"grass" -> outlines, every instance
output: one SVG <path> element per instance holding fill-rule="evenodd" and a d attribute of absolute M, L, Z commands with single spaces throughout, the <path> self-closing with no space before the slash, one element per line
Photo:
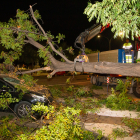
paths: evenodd
<path fill-rule="evenodd" d="M 60 86 L 56 86 L 50 87 L 50 89 L 54 97 L 55 98 L 59 98 L 57 97 L 64 98 L 65 100 L 65 106 L 73 107 L 75 109 L 79 109 L 84 113 L 88 112 L 86 111 L 95 112 L 97 109 L 98 108 L 102 106 L 98 99 L 96 98 L 89 98 L 92 97 L 96 94 L 94 94 L 92 89 L 96 89 L 98 88 L 99 90 L 98 86 L 84 87 L 86 86 L 75 86 L 71 85 L 69 86 L 64 87 Z"/>
<path fill-rule="evenodd" d="M 113 88 L 112 90 L 112 94 L 108 96 L 105 94 L 95 94 L 93 89 L 99 90 L 99 91 L 103 88 L 100 86 L 93 85 L 87 86 L 73 85 L 61 86 L 56 85 L 54 86 L 49 87 L 55 99 L 56 98 L 64 98 L 67 106 L 70 106 L 79 109 L 84 110 L 84 112 L 87 110 L 92 110 L 94 113 L 93 109 L 94 111 L 97 106 L 97 108 L 101 106 L 101 105 L 105 105 L 108 109 L 109 108 L 113 110 L 135 110 L 140 111 L 140 100 L 139 102 L 135 102 L 128 96 L 129 95 L 123 92 L 121 93 L 118 91 L 117 93 Z M 95 100 L 96 99 L 96 104 L 95 106 L 95 101 L 94 102 L 88 101 L 84 101 L 87 103 L 81 103 L 81 105 L 79 105 L 81 101 L 79 101 L 83 98 L 89 99 L 88 98 L 90 97 Z M 76 100 L 80 98 L 80 100 Z M 92 104 L 94 105 L 91 105 Z"/>
<path fill-rule="evenodd" d="M 93 136 L 93 132 L 87 131 L 85 130 L 83 133 L 83 140 L 95 140 L 95 137 Z"/>
<path fill-rule="evenodd" d="M 111 138 L 112 136 L 115 140 L 117 137 L 122 138 L 129 136 L 129 133 L 126 131 L 120 128 L 114 128 L 112 133 L 111 136 Z"/>
<path fill-rule="evenodd" d="M 125 93 L 121 93 L 115 92 L 113 89 L 113 93 L 107 97 L 106 94 L 99 94 L 101 95 L 95 94 L 93 89 L 100 90 L 102 89 L 102 87 L 94 85 L 90 86 L 84 86 L 68 85 L 64 87 L 65 86 L 56 86 L 49 87 L 55 99 L 56 98 L 64 98 L 65 100 L 66 106 L 74 107 L 76 109 L 80 109 L 84 112 L 90 111 L 95 112 L 96 108 L 100 108 L 103 105 L 113 110 L 135 110 L 140 111 L 140 102 L 133 102 Z M 86 98 L 85 102 L 81 100 L 84 98 Z M 90 100 L 88 99 L 89 97 L 90 99 Z"/>
<path fill-rule="evenodd" d="M 7 115 L 9 116 L 4 116 L 0 117 L 0 121 L 3 122 L 9 121 L 13 119 L 15 117 L 12 115 Z"/>
<path fill-rule="evenodd" d="M 123 118 L 122 122 L 127 126 L 133 130 L 135 132 L 139 130 L 140 130 L 140 120 L 139 119 L 129 118 L 125 118 L 127 117 Z"/>
<path fill-rule="evenodd" d="M 95 85 L 89 86 L 70 85 L 68 85 L 64 87 L 65 86 L 59 86 L 61 85 L 57 86 L 56 85 L 54 86 L 49 87 L 49 88 L 52 93 L 52 94 L 57 101 L 57 98 L 64 98 L 65 102 L 65 106 L 73 107 L 75 109 L 80 109 L 82 113 L 87 113 L 89 111 L 94 113 L 96 111 L 102 106 L 102 102 L 95 97 L 96 96 L 94 92 L 93 93 L 93 89 L 100 89 L 98 90 L 102 89 L 102 87 L 96 86 Z"/>
<path fill-rule="evenodd" d="M 128 110 L 132 111 L 130 110 L 135 110 L 140 111 L 140 102 L 133 102 L 133 99 L 129 97 L 127 93 L 121 92 L 123 93 L 115 92 L 112 88 L 113 92 L 113 93 L 106 98 L 106 99 L 102 101 L 106 107 L 111 109 L 114 110 Z"/>
<path fill-rule="evenodd" d="M 0 140 L 12 140 L 17 139 L 17 135 L 26 134 L 26 135 L 31 134 L 31 130 L 32 132 L 33 128 L 26 127 L 21 125 L 17 125 L 14 120 L 11 119 L 15 118 L 11 115 L 6 116 L 2 117 L 0 119 Z M 18 123 L 22 124 L 23 122 L 23 121 L 27 121 L 30 119 L 25 120 L 25 117 L 24 120 L 23 119 L 20 119 L 20 122 Z"/>
<path fill-rule="evenodd" d="M 100 86 L 92 85 L 91 89 L 103 89 L 102 86 Z"/>
<path fill-rule="evenodd" d="M 102 87 L 94 85 L 90 86 L 86 86 L 72 85 L 60 86 L 62 85 L 53 85 L 55 86 L 50 86 L 48 87 L 52 93 L 53 96 L 56 97 L 61 97 L 76 96 L 74 95 L 81 97 L 79 96 L 84 97 L 92 97 L 94 94 L 93 89 L 102 89 Z"/>

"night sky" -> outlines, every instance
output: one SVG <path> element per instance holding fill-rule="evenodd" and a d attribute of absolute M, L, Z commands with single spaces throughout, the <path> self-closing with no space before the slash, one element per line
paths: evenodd
<path fill-rule="evenodd" d="M 33 5 L 33 4 L 37 3 L 33 8 L 34 10 L 38 9 L 42 17 L 44 24 L 42 24 L 42 21 L 39 21 L 45 30 L 46 31 L 52 31 L 50 32 L 54 35 L 58 35 L 56 34 L 61 33 L 66 36 L 65 41 L 70 46 L 74 46 L 74 42 L 78 35 L 86 29 L 90 27 L 94 24 L 96 23 L 96 21 L 88 22 L 87 16 L 83 14 L 85 8 L 86 8 L 88 0 L 48 0 L 42 1 L 44 0 L 36 1 L 38 0 L 30 1 L 32 0 L 27 1 L 23 0 L 17 1 L 18 0 L 10 1 L 5 1 L 3 0 L 0 5 L 0 21 L 4 22 L 8 22 L 9 18 L 14 18 L 17 9 L 23 10 L 25 11 L 29 9 L 29 5 Z M 108 41 L 105 37 L 110 38 L 108 39 L 112 38 L 111 44 L 111 48 L 114 49 L 118 49 L 122 48 L 122 46 L 125 40 L 121 40 L 120 38 L 114 39 L 113 38 L 113 34 L 110 30 L 110 28 L 108 28 L 100 35 L 103 37 L 99 38 L 95 37 L 87 43 L 86 42 L 86 47 L 96 51 L 97 49 L 101 51 L 105 51 L 109 49 Z M 94 1 L 92 0 L 90 1 L 94 3 Z"/>

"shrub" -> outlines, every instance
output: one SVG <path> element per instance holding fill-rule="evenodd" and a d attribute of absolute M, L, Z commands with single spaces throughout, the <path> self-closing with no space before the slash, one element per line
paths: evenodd
<path fill-rule="evenodd" d="M 76 96 L 81 97 L 86 96 L 86 97 L 90 95 L 91 97 L 89 90 L 89 88 L 85 87 L 81 87 L 77 89 Z"/>
<path fill-rule="evenodd" d="M 118 128 L 117 128 L 113 129 L 113 131 L 112 136 L 116 139 L 118 137 L 122 138 L 128 136 L 129 135 L 128 132 L 124 131 L 125 130 Z"/>
<path fill-rule="evenodd" d="M 43 126 L 39 131 L 38 129 L 34 135 L 27 136 L 24 134 L 23 134 L 19 137 L 22 139 L 34 140 L 34 139 L 38 140 L 43 139 L 53 140 L 54 139 L 66 140 L 76 139 L 74 140 L 82 139 L 83 137 L 83 131 L 80 125 L 80 119 L 79 121 L 78 117 L 80 113 L 80 110 L 76 110 L 73 108 L 66 107 L 68 108 L 61 107 L 61 110 L 54 115 L 53 114 L 54 119 L 52 123 L 49 123 L 51 124 L 47 126 Z M 51 116 L 51 111 L 50 114 Z"/>
<path fill-rule="evenodd" d="M 50 88 L 50 90 L 53 96 L 56 97 L 60 96 L 62 92 L 60 92 L 62 91 L 56 88 Z"/>
<path fill-rule="evenodd" d="M 140 129 L 140 120 L 139 119 L 129 118 L 125 118 L 121 121 L 124 123 L 126 123 L 124 124 L 135 131 L 138 131 L 136 130 Z"/>
<path fill-rule="evenodd" d="M 13 98 L 11 94 L 8 92 L 4 93 L 6 94 L 1 93 L 0 98 L 0 108 L 5 109 L 7 109 L 9 104 L 16 102 L 20 101 L 19 100 L 15 98 Z"/>
<path fill-rule="evenodd" d="M 121 93 L 115 92 L 115 91 L 112 87 L 111 91 L 112 89 L 112 94 L 107 97 L 106 102 L 106 106 L 109 108 L 116 110 L 131 110 L 136 109 L 136 104 L 135 104 L 131 101 L 133 100 L 129 98 L 127 94 L 128 88 L 130 86 L 130 82 L 128 78 L 128 81 L 127 79 L 125 83 L 121 80 L 119 78 L 118 83 L 117 87 L 116 85 L 116 90 L 120 92 Z"/>
<path fill-rule="evenodd" d="M 69 92 L 73 91 L 74 86 L 72 85 L 68 87 L 67 90 L 67 91 L 71 91 Z"/>
<path fill-rule="evenodd" d="M 119 94 L 115 93 L 108 96 L 106 100 L 106 106 L 109 108 L 116 110 L 132 110 L 136 108 L 136 105 L 131 101 L 133 100 L 129 99 L 126 93 L 123 92 Z"/>

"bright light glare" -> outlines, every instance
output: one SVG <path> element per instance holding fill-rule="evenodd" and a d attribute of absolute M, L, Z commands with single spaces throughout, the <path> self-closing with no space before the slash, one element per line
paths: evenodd
<path fill-rule="evenodd" d="M 122 36 L 123 34 L 123 32 L 121 32 L 120 31 L 119 36 Z"/>

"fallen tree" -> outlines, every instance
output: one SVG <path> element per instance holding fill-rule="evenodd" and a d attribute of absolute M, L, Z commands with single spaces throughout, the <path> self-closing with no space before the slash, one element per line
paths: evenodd
<path fill-rule="evenodd" d="M 28 9 L 29 14 L 23 11 L 17 10 L 17 12 L 16 19 L 10 19 L 8 23 L 0 23 L 0 30 L 1 44 L 9 51 L 7 52 L 2 52 L 1 54 L 1 58 L 4 58 L 6 64 L 13 64 L 11 63 L 15 61 L 14 60 L 18 59 L 22 52 L 22 47 L 24 47 L 24 44 L 29 43 L 39 49 L 39 56 L 43 58 L 44 58 L 44 62 L 46 66 L 45 68 L 35 69 L 37 70 L 31 70 L 27 72 L 22 72 L 23 74 L 37 71 L 42 70 L 53 70 L 53 72 L 48 76 L 50 77 L 59 71 L 74 71 L 95 73 L 106 74 L 120 74 L 126 76 L 131 76 L 140 77 L 140 64 L 124 64 L 108 62 L 88 62 L 83 64 L 79 62 L 76 62 L 68 60 L 66 56 L 54 47 L 56 43 L 53 36 L 48 32 L 46 33 L 38 21 L 41 17 L 38 12 L 38 11 L 33 12 L 32 6 L 30 6 L 29 11 Z M 65 62 L 62 62 L 55 59 L 51 53 L 52 50 L 54 52 L 63 58 Z M 57 42 L 58 44 L 63 37 L 64 36 L 59 34 L 56 38 L 58 39 Z M 38 42 L 43 40 L 46 40 L 46 46 L 42 45 Z M 70 53 L 72 50 L 72 48 L 69 48 Z M 21 74 L 21 72 L 17 72 L 17 74 Z M 31 16 L 28 15 L 30 14 Z M 50 50 L 51 47 L 51 52 Z"/>

